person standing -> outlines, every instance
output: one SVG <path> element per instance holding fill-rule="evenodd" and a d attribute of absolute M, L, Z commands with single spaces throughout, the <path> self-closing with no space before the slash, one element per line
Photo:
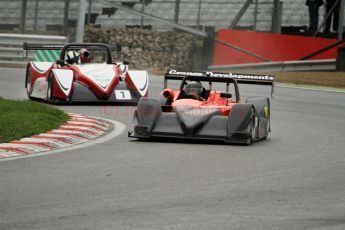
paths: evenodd
<path fill-rule="evenodd" d="M 335 32 L 338 30 L 339 20 L 340 2 L 340 0 L 339 1 L 335 0 L 326 0 L 326 4 L 325 7 L 326 11 L 325 15 L 327 16 L 329 14 L 328 18 L 326 18 L 325 28 L 324 33 L 330 33 L 331 23 L 332 25 L 332 18 L 333 20 L 333 25 L 332 27 Z M 331 11 L 334 5 L 335 4 L 336 4 L 333 10 L 334 11 Z"/>
<path fill-rule="evenodd" d="M 312 33 L 313 35 L 317 30 L 319 19 L 319 8 L 322 4 L 323 6 L 323 0 L 306 0 L 306 5 L 308 6 L 309 12 L 309 27 L 308 32 Z"/>

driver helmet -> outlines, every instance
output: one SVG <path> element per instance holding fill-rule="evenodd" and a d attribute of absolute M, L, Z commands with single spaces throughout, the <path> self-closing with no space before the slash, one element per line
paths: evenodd
<path fill-rule="evenodd" d="M 201 96 L 205 89 L 204 89 L 203 85 L 199 82 L 195 81 L 192 81 L 190 82 L 186 85 L 185 90 L 184 89 L 186 95 L 190 96 L 201 97 Z"/>
<path fill-rule="evenodd" d="M 86 48 L 82 48 L 79 53 L 80 55 L 80 60 L 81 64 L 88 63 L 90 63 L 91 59 L 90 58 L 90 53 Z"/>

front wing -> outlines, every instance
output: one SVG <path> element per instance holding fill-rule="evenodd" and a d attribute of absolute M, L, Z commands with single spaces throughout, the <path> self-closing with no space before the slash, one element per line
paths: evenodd
<path fill-rule="evenodd" d="M 126 84 L 123 82 L 119 82 L 117 86 L 114 89 L 112 93 L 109 97 L 105 98 L 100 98 L 95 95 L 89 88 L 77 82 L 75 82 L 72 96 L 70 99 L 71 102 L 106 102 L 127 103 L 137 103 L 139 100 L 140 96 L 133 90 L 128 88 Z"/>

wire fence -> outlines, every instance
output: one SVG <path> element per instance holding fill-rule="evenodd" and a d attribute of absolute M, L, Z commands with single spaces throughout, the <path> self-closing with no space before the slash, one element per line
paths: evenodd
<path fill-rule="evenodd" d="M 225 0 L 166 0 L 128 0 L 124 1 L 116 0 L 110 0 L 107 2 L 116 2 L 135 10 L 154 15 L 170 21 L 177 22 L 184 25 L 202 29 L 209 26 L 217 28 L 226 28 L 230 26 L 231 22 L 243 5 L 243 1 Z M 2 0 L 0 3 L 0 30 L 21 32 L 26 31 L 49 31 L 61 34 L 67 33 L 67 28 L 74 28 L 76 25 L 78 6 L 78 0 Z M 136 15 L 132 15 L 102 3 L 96 0 L 87 0 L 87 7 L 86 24 L 98 24 L 104 27 L 116 27 L 145 26 L 145 28 L 160 29 L 165 29 L 165 25 L 158 25 L 155 22 Z M 259 24 L 270 24 L 272 11 L 272 0 L 262 1 L 254 0 L 243 16 L 238 25 L 240 27 L 263 30 L 268 30 L 270 26 L 266 27 Z"/>
<path fill-rule="evenodd" d="M 165 20 L 205 31 L 208 27 L 212 27 L 216 29 L 225 28 L 246 29 L 260 31 L 270 31 L 279 32 L 280 26 L 287 27 L 295 27 L 298 33 L 302 28 L 306 29 L 309 23 L 308 8 L 299 0 L 291 0 L 287 1 L 283 0 L 109 0 L 105 1 L 93 0 L 87 0 L 86 13 L 86 24 L 95 24 L 105 28 L 119 28 L 138 27 L 155 30 L 171 30 L 172 27 L 163 23 L 118 9 L 110 5 L 113 3 L 118 3 L 133 10 L 156 16 Z M 36 30 L 42 33 L 50 34 L 67 35 L 69 29 L 73 29 L 76 27 L 78 11 L 78 0 L 2 0 L 0 3 L 0 32 L 16 32 L 21 33 L 26 32 L 35 33 Z M 243 8 L 246 3 L 248 3 L 247 7 Z M 277 1 L 280 5 L 276 5 Z"/>

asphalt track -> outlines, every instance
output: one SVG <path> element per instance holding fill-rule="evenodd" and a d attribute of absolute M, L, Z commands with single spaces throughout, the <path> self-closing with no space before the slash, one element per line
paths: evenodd
<path fill-rule="evenodd" d="M 140 142 L 128 139 L 126 132 L 101 144 L 54 154 L 12 161 L 0 162 L 0 230 L 21 229 L 64 229 L 98 229 L 151 229 L 273 229 L 332 229 L 345 229 L 345 94 L 277 87 L 275 97 L 272 101 L 272 132 L 266 141 L 247 146 L 181 142 Z M 135 107 L 131 106 L 73 105 L 75 106 L 57 106 L 65 111 L 116 120 L 128 126 L 131 120 L 131 113 Z M 0 69 L 0 96 L 4 98 L 26 99 L 24 88 L 24 70 Z M 269 91 L 267 87 L 241 86 L 242 97 L 250 95 L 267 95 Z M 162 88 L 162 78 L 151 77 L 150 95 L 156 97 Z"/>

